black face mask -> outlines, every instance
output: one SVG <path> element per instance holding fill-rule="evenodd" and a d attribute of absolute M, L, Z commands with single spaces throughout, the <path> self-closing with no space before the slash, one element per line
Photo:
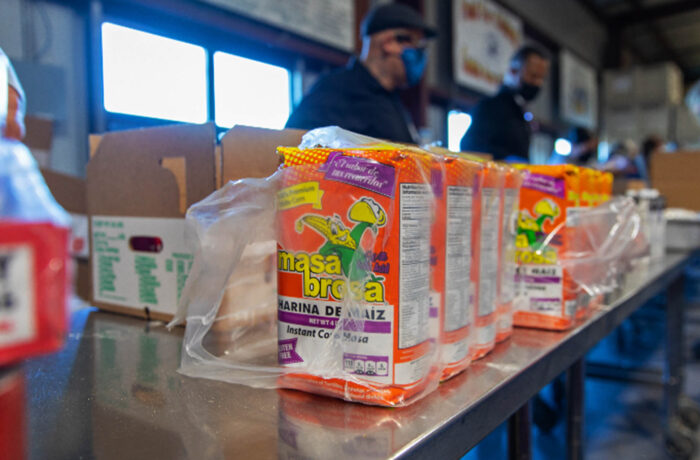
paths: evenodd
<path fill-rule="evenodd" d="M 527 83 L 523 82 L 517 91 L 523 98 L 526 101 L 532 101 L 536 97 L 540 90 L 540 86 L 534 85 Z"/>

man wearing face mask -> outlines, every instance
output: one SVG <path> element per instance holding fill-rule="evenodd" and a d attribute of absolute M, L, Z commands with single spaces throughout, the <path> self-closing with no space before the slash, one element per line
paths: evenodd
<path fill-rule="evenodd" d="M 535 99 L 549 71 L 549 61 L 544 51 L 532 46 L 523 46 L 512 57 L 502 85 L 498 93 L 479 102 L 471 113 L 472 123 L 461 142 L 461 150 L 492 154 L 495 160 L 512 160 L 520 162 L 528 162 L 531 131 L 529 124 L 525 117 L 527 103 Z"/>
<path fill-rule="evenodd" d="M 425 23 L 420 14 L 411 8 L 401 4 L 386 4 L 371 10 L 363 20 L 361 27 L 363 42 L 362 52 L 359 58 L 352 58 L 345 69 L 322 77 L 312 88 L 289 118 L 285 127 L 291 128 L 306 129 L 335 125 L 365 135 L 403 143 L 418 143 L 417 131 L 400 100 L 398 90 L 419 84 L 426 65 L 426 39 L 436 37 L 436 31 Z"/>

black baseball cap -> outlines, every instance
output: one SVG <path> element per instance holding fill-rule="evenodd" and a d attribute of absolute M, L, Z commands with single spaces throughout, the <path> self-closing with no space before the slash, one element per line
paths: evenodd
<path fill-rule="evenodd" d="M 437 34 L 437 30 L 426 23 L 423 18 L 417 11 L 410 7 L 402 4 L 391 3 L 379 6 L 369 11 L 362 21 L 360 31 L 362 36 L 366 37 L 385 30 L 398 28 L 415 29 L 419 29 L 423 31 L 426 38 L 434 38 Z"/>

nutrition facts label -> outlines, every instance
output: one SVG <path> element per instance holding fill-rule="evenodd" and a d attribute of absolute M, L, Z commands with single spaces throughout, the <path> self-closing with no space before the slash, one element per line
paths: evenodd
<path fill-rule="evenodd" d="M 399 348 L 403 349 L 413 347 L 428 339 L 429 325 L 429 266 L 430 249 L 429 245 L 430 231 L 430 211 L 431 189 L 429 184 L 401 183 L 400 188 L 400 255 L 399 316 Z"/>
<path fill-rule="evenodd" d="M 482 188 L 480 251 L 479 293 L 478 312 L 478 316 L 487 316 L 495 310 L 496 284 L 498 261 L 498 247 L 499 211 L 499 190 L 495 188 Z"/>
<path fill-rule="evenodd" d="M 472 203 L 472 191 L 471 187 L 447 186 L 446 248 L 445 269 L 446 294 L 444 328 L 447 332 L 459 329 L 469 324 L 470 312 L 469 286 L 470 282 L 471 238 Z"/>

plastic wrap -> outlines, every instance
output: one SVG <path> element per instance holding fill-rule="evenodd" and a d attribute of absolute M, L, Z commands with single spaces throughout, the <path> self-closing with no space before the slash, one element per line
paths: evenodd
<path fill-rule="evenodd" d="M 617 276 L 628 261 L 643 254 L 649 246 L 640 229 L 640 217 L 632 199 L 614 199 L 595 206 L 580 206 L 582 196 L 596 189 L 592 182 L 592 176 L 576 167 L 566 166 L 538 166 L 523 167 L 526 173 L 522 189 L 518 221 L 517 252 L 518 270 L 516 281 L 518 309 L 514 317 L 515 326 L 520 326 L 559 330 L 569 329 L 577 318 L 585 317 L 585 308 L 596 304 L 595 300 L 612 288 Z"/>
<path fill-rule="evenodd" d="M 478 278 L 472 242 L 475 203 L 480 197 L 480 175 L 483 168 L 481 164 L 462 158 L 434 155 L 432 177 L 435 208 L 431 239 L 431 323 L 435 331 L 433 335 L 439 339 L 441 349 L 442 379 L 448 379 L 468 367 L 473 353 L 470 334 L 473 328 L 475 282 Z"/>
<path fill-rule="evenodd" d="M 480 177 L 481 184 L 480 195 L 475 208 L 475 223 L 478 227 L 472 234 L 472 238 L 475 255 L 478 278 L 475 284 L 475 321 L 472 359 L 482 358 L 494 348 L 496 341 L 497 317 L 497 291 L 499 279 L 500 255 L 499 244 L 501 221 L 501 203 L 506 171 L 504 167 L 492 162 L 485 162 Z"/>
<path fill-rule="evenodd" d="M 68 249 L 70 217 L 53 199 L 31 155 L 25 146 L 18 142 L 0 139 L 0 366 L 27 357 L 56 350 L 62 346 L 67 328 L 67 305 L 70 294 L 71 269 Z"/>
<path fill-rule="evenodd" d="M 496 342 L 505 341 L 512 333 L 513 329 L 514 303 L 515 297 L 516 250 L 515 246 L 516 238 L 516 227 L 520 198 L 520 190 L 522 183 L 522 176 L 520 172 L 512 168 L 507 168 L 505 172 L 505 178 L 503 182 L 500 212 L 501 222 L 499 241 L 499 261 L 497 295 L 497 309 Z"/>
<path fill-rule="evenodd" d="M 431 155 L 417 150 L 383 144 L 370 148 L 279 148 L 284 161 L 280 170 L 268 179 L 245 179 L 227 185 L 190 209 L 186 217 L 196 249 L 195 260 L 182 296 L 176 321 L 187 319 L 180 372 L 190 376 L 210 378 L 264 388 L 292 388 L 374 405 L 399 406 L 409 404 L 436 388 L 441 374 L 439 339 L 433 336 L 429 325 L 430 225 L 434 205 L 431 184 Z M 310 145 L 319 145 L 319 140 L 308 141 Z"/>
<path fill-rule="evenodd" d="M 318 147 L 336 149 L 370 147 L 383 147 L 406 148 L 414 149 L 408 146 L 392 143 L 356 133 L 343 129 L 337 126 L 330 126 L 311 130 L 304 134 L 301 142 L 299 146 L 300 149 L 310 149 Z"/>

